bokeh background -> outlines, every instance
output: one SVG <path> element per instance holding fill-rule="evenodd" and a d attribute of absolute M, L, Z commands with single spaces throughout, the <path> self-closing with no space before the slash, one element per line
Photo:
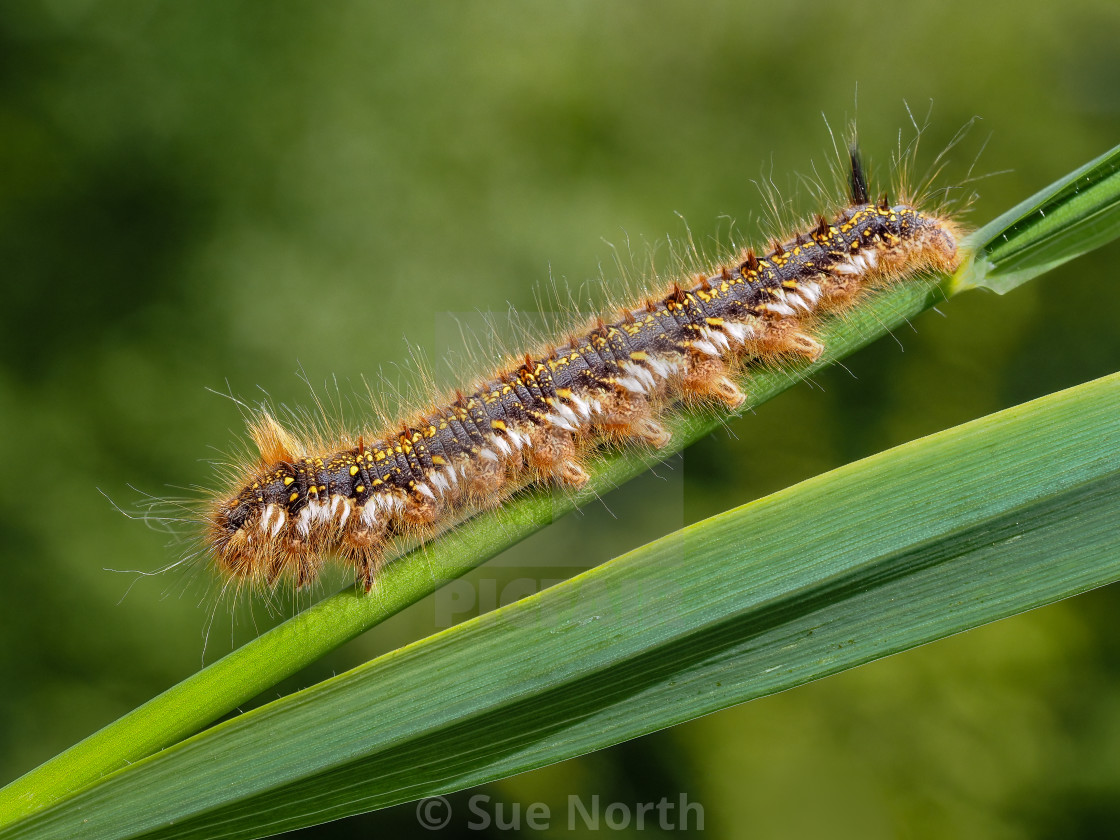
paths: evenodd
<path fill-rule="evenodd" d="M 178 571 L 146 578 L 118 570 L 154 571 L 174 561 L 182 548 L 114 508 L 213 482 L 209 461 L 241 436 L 238 406 L 210 390 L 304 406 L 309 382 L 362 402 L 362 378 L 394 373 L 416 345 L 441 365 L 449 314 L 535 308 L 535 293 L 614 277 L 612 241 L 644 260 L 645 243 L 684 235 L 678 212 L 704 242 L 726 230 L 728 216 L 750 235 L 764 204 L 752 181 L 772 172 L 781 187 L 830 153 L 821 111 L 840 127 L 857 107 L 863 143 L 881 175 L 907 118 L 904 100 L 922 117 L 933 100 L 925 163 L 974 115 L 982 117 L 949 177 L 959 177 L 985 142 L 974 222 L 979 224 L 1120 141 L 1120 6 L 1111 0 L 1032 4 L 947 0 L 934 4 L 694 3 L 190 3 L 55 0 L 0 5 L 0 526 L 0 782 L 14 778 L 209 662 L 277 618 L 262 606 L 208 622 L 208 588 Z M 545 802 L 561 813 L 569 794 L 633 803 L 686 796 L 705 807 L 705 830 L 714 837 L 1105 837 L 1120 826 L 1120 597 L 1113 587 L 573 761 L 482 788 L 493 803 Z M 1120 250 L 1114 244 L 1002 298 L 981 292 L 958 298 L 849 360 L 696 446 L 664 468 L 534 537 L 473 577 L 477 602 L 430 599 L 355 641 L 277 690 L 303 686 L 682 525 L 879 450 L 1120 368 Z M 420 834 L 410 805 L 300 832 L 305 839 Z M 753 448 L 754 437 L 796 440 L 797 446 Z M 445 831 L 472 836 L 463 817 Z M 469 793 L 451 798 L 462 815 Z"/>

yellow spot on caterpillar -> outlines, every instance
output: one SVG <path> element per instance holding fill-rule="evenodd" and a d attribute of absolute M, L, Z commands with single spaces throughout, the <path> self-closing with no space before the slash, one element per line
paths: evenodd
<path fill-rule="evenodd" d="M 439 455 L 432 455 L 432 460 L 433 464 L 440 466 L 446 465 L 447 463 L 446 459 Z"/>
<path fill-rule="evenodd" d="M 292 493 L 289 498 L 289 502 L 294 502 L 299 499 L 299 495 L 298 491 Z"/>
<path fill-rule="evenodd" d="M 283 482 L 285 486 L 290 486 L 296 480 L 292 477 L 288 476 L 283 478 Z"/>
<path fill-rule="evenodd" d="M 495 429 L 503 430 L 503 431 L 507 428 L 505 423 L 500 420 L 491 420 L 491 427 Z"/>
<path fill-rule="evenodd" d="M 359 468 L 356 464 L 350 467 L 349 474 L 354 477 L 359 471 Z"/>
<path fill-rule="evenodd" d="M 360 484 L 355 487 L 355 492 L 357 493 L 361 493 L 365 491 L 365 486 Z"/>

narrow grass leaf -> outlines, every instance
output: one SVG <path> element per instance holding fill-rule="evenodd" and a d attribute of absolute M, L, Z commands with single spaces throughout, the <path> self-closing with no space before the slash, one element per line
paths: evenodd
<path fill-rule="evenodd" d="M 1120 373 L 882 453 L 674 533 L 548 590 L 440 633 L 209 730 L 103 780 L 70 800 L 0 832 L 0 837 L 253 838 L 476 784 L 564 759 L 809 681 L 1116 580 L 1120 571 Z"/>
<path fill-rule="evenodd" d="M 1002 294 L 1067 261 L 1120 237 L 1120 145 L 1041 191 L 983 227 L 968 238 L 966 245 L 974 254 L 972 261 L 958 274 L 953 292 L 974 287 L 985 287 Z"/>

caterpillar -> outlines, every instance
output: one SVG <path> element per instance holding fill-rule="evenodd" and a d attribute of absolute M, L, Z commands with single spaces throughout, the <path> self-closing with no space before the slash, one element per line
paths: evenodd
<path fill-rule="evenodd" d="M 476 387 L 382 432 L 317 444 L 303 442 L 263 409 L 248 425 L 260 458 L 233 478 L 226 492 L 214 496 L 204 515 L 204 542 L 220 574 L 236 582 L 273 587 L 286 580 L 300 589 L 316 581 L 327 558 L 336 557 L 353 569 L 357 581 L 370 591 L 389 544 L 400 535 L 432 533 L 467 509 L 497 506 L 519 487 L 547 483 L 576 488 L 587 482 L 586 458 L 596 447 L 627 442 L 658 448 L 670 443 L 661 415 L 681 401 L 710 401 L 732 412 L 743 409 L 746 398 L 734 379 L 754 366 L 783 358 L 818 359 L 824 348 L 813 332 L 820 318 L 841 312 L 865 294 L 929 270 L 952 272 L 957 266 L 961 230 L 950 215 L 922 211 L 915 201 L 872 199 L 856 144 L 848 149 L 847 204 L 789 237 L 776 239 L 765 253 L 747 247 L 712 271 L 692 275 L 607 317 L 600 317 L 565 343 L 544 347 L 498 369 Z"/>

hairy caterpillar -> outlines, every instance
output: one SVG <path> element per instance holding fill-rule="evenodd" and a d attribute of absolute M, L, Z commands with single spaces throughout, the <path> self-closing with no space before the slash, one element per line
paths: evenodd
<path fill-rule="evenodd" d="M 606 442 L 631 441 L 662 448 L 671 439 L 658 417 L 675 403 L 688 399 L 712 400 L 736 411 L 746 400 L 732 376 L 741 369 L 779 357 L 818 358 L 824 349 L 812 333 L 819 317 L 842 311 L 865 293 L 930 269 L 950 271 L 956 267 L 960 230 L 949 216 L 924 212 L 908 201 L 871 200 L 857 148 L 851 147 L 848 206 L 805 230 L 775 242 L 763 256 L 748 248 L 713 272 L 701 273 L 596 322 L 564 345 L 546 347 L 500 369 L 474 389 L 384 432 L 326 445 L 305 444 L 264 411 L 249 424 L 260 458 L 208 507 L 204 539 L 220 573 L 241 582 L 271 586 L 288 579 L 300 588 L 314 581 L 328 556 L 343 558 L 369 591 L 388 544 L 398 535 L 431 533 L 463 508 L 496 506 L 515 489 L 541 481 L 576 487 L 588 481 L 583 462 L 590 450 Z"/>

